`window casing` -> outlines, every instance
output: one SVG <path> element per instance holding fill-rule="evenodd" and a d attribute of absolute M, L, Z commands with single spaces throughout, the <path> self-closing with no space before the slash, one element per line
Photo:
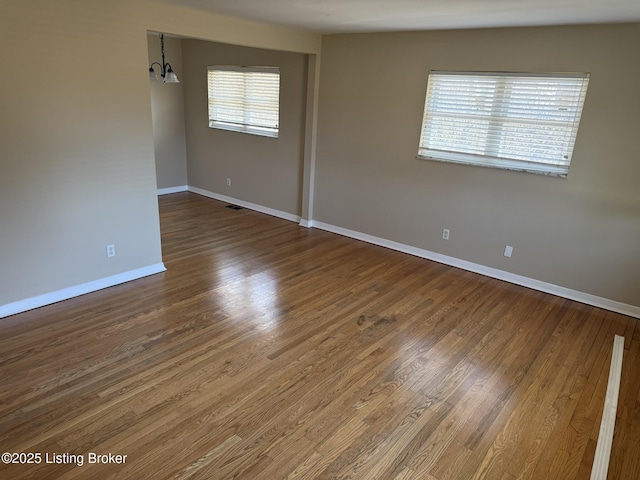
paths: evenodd
<path fill-rule="evenodd" d="M 548 74 L 453 72 L 431 71 L 429 76 L 418 155 L 421 158 L 560 176 L 567 176 L 589 80 L 589 74 Z"/>
<path fill-rule="evenodd" d="M 279 103 L 280 73 L 278 67 L 258 67 L 224 66 L 208 66 L 207 76 L 208 84 L 208 107 L 209 127 L 277 138 L 279 133 Z"/>

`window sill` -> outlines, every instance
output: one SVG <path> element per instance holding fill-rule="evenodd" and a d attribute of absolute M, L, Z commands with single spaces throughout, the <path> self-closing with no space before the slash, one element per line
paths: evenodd
<path fill-rule="evenodd" d="M 549 165 L 532 164 L 530 162 L 469 155 L 460 155 L 452 153 L 440 152 L 437 154 L 418 154 L 416 158 L 423 160 L 429 160 L 447 163 L 451 163 L 515 171 L 555 177 L 566 178 L 568 174 L 568 168 Z"/>
<path fill-rule="evenodd" d="M 236 125 L 210 121 L 209 128 L 224 130 L 254 135 L 267 137 L 274 138 L 278 138 L 280 131 L 271 129 L 265 128 Z"/>

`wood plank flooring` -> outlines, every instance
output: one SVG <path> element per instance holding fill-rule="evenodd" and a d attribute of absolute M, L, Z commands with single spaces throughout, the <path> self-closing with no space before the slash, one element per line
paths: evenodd
<path fill-rule="evenodd" d="M 160 197 L 163 254 L 168 272 L 0 320 L 0 451 L 42 453 L 42 463 L 0 465 L 0 478 L 77 479 L 379 479 L 384 480 L 589 479 L 603 405 L 614 334 L 625 335 L 623 373 L 609 479 L 640 479 L 640 326 L 635 319 L 317 230 L 247 210 L 226 209 L 224 204 L 188 192 Z M 88 463 L 89 453 L 126 455 L 125 464 Z M 45 463 L 45 455 L 64 460 L 63 453 L 80 456 L 84 463 Z"/>

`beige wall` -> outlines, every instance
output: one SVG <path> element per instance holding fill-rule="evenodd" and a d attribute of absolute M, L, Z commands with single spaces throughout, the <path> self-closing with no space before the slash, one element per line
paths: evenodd
<path fill-rule="evenodd" d="M 640 24 L 628 25 L 506 29 L 382 34 L 333 35 L 323 37 L 316 174 L 315 220 L 391 240 L 635 306 L 640 306 L 640 163 L 638 159 L 638 133 L 640 129 L 640 63 L 634 53 L 640 43 Z M 562 179 L 500 170 L 441 163 L 416 159 L 428 70 L 591 72 L 591 78 L 569 177 Z M 506 243 L 515 247 L 511 260 L 502 255 Z M 443 227 L 452 230 L 449 242 L 441 239 Z"/>
<path fill-rule="evenodd" d="M 0 77 L 0 259 L 0 306 L 156 264 L 162 260 L 159 230 L 148 70 L 147 31 L 163 31 L 180 35 L 312 53 L 321 47 L 318 35 L 138 0 L 55 0 L 5 0 L 0 3 L 0 55 L 5 69 Z M 107 260 L 105 245 L 115 242 L 117 256 Z"/>
<path fill-rule="evenodd" d="M 0 130 L 2 134 L 0 168 L 0 223 L 1 227 L 0 270 L 0 305 L 158 263 L 161 259 L 150 114 L 148 78 L 137 71 L 147 62 L 146 33 L 128 14 L 125 2 L 29 1 L 5 1 L 0 4 L 0 57 L 5 65 L 10 65 L 10 75 L 2 75 Z M 105 247 L 110 243 L 116 244 L 116 257 L 107 260 Z"/>
<path fill-rule="evenodd" d="M 184 83 L 182 63 L 182 40 L 178 38 L 165 36 L 165 62 L 169 63 L 181 82 L 176 84 L 165 84 L 160 75 L 160 66 L 154 65 L 159 80 L 150 82 L 152 116 L 157 187 L 163 188 L 187 185 L 187 170 L 184 111 Z M 156 62 L 162 65 L 161 45 L 158 33 L 149 33 L 148 38 L 148 44 L 149 64 Z"/>
<path fill-rule="evenodd" d="M 193 40 L 183 40 L 183 57 L 185 85 L 185 110 L 189 185 L 295 215 L 300 215 L 302 200 L 302 183 L 306 90 L 306 54 L 259 49 Z M 208 127 L 207 65 L 228 65 L 273 66 L 280 67 L 280 126 L 278 139 L 222 130 Z M 231 178 L 231 186 L 227 186 L 226 178 Z"/>
<path fill-rule="evenodd" d="M 199 10 L 173 6 L 160 2 L 140 0 L 128 0 L 143 18 L 143 22 L 148 30 L 175 34 L 199 39 L 236 45 L 286 51 L 316 54 L 320 52 L 322 40 L 321 35 L 307 31 L 283 27 L 265 23 L 240 19 L 223 15 L 209 13 Z"/>

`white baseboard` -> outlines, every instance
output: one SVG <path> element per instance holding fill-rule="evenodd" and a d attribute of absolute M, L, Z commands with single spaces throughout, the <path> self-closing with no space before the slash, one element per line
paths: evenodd
<path fill-rule="evenodd" d="M 619 335 L 615 335 L 605 400 L 592 468 L 590 480 L 606 480 L 608 474 L 610 458 L 615 426 L 621 379 L 625 338 Z"/>
<path fill-rule="evenodd" d="M 165 271 L 167 271 L 163 263 L 155 264 L 100 279 L 30 298 L 4 305 L 0 305 L 0 318 L 2 318 L 65 300 L 99 290 Z"/>
<path fill-rule="evenodd" d="M 228 203 L 241 206 L 253 210 L 290 221 L 298 223 L 300 220 L 300 216 L 267 207 L 242 200 L 208 191 L 197 187 L 188 186 L 188 191 Z"/>
<path fill-rule="evenodd" d="M 311 228 L 315 225 L 313 220 L 301 219 L 299 223 L 300 226 L 307 228 Z"/>
<path fill-rule="evenodd" d="M 172 187 L 160 188 L 156 191 L 158 196 L 175 193 L 184 192 L 188 191 L 188 187 L 187 185 L 184 185 L 180 186 L 176 186 Z"/>
<path fill-rule="evenodd" d="M 565 298 L 633 317 L 640 318 L 640 306 L 631 305 L 541 281 L 445 255 L 371 235 L 313 220 L 312 225 L 316 228 L 388 248 L 476 273 Z"/>

